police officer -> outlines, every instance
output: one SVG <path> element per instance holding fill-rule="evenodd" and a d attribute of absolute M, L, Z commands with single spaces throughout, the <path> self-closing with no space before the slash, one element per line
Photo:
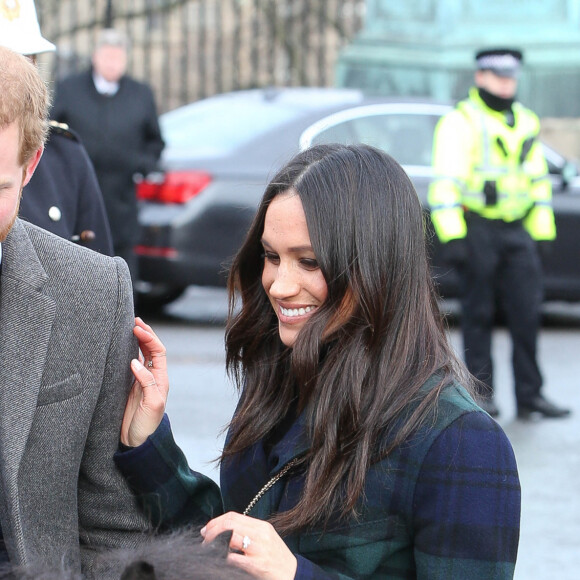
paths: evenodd
<path fill-rule="evenodd" d="M 470 89 L 468 98 L 459 102 L 454 109 L 440 120 L 435 132 L 433 148 L 434 177 L 428 196 L 432 219 L 438 238 L 443 244 L 443 258 L 458 268 L 462 278 L 462 329 L 466 364 L 473 375 L 481 381 L 480 404 L 492 417 L 500 414 L 493 397 L 494 390 L 491 341 L 497 299 L 501 305 L 513 344 L 513 366 L 518 418 L 537 416 L 557 418 L 569 415 L 570 411 L 548 401 L 541 392 L 542 377 L 538 366 L 536 348 L 542 298 L 542 275 L 537 243 L 544 244 L 555 238 L 556 232 L 547 166 L 538 137 L 540 126 L 538 116 L 515 100 L 522 57 L 521 50 L 502 49 L 480 50 L 476 55 L 475 86 Z"/>
<path fill-rule="evenodd" d="M 50 131 L 43 155 L 34 176 L 23 191 L 20 207 L 19 217 L 61 236 L 108 255 L 114 255 L 109 225 L 101 193 L 92 164 L 77 135 L 65 125 L 51 122 Z M 33 0 L 21 0 L 12 3 L 0 0 L 0 44 L 35 60 L 37 54 L 54 51 L 56 46 L 42 37 Z"/>

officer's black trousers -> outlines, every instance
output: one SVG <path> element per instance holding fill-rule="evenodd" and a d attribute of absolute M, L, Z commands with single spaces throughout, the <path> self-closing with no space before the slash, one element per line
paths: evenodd
<path fill-rule="evenodd" d="M 493 367 L 491 355 L 491 341 L 497 303 L 501 306 L 513 343 L 512 359 L 517 403 L 525 403 L 540 392 L 542 379 L 537 363 L 536 348 L 542 298 L 542 277 L 541 264 L 535 243 L 524 228 L 521 221 L 507 223 L 500 220 L 488 220 L 470 213 L 466 218 L 468 231 L 467 236 L 469 258 L 463 269 L 462 328 L 466 363 L 471 373 L 486 384 L 490 391 L 484 394 L 493 394 Z"/>

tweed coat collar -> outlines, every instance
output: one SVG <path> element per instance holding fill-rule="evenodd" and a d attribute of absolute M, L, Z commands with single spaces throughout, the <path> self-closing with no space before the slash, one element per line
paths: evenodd
<path fill-rule="evenodd" d="M 42 292 L 48 276 L 41 264 L 24 225 L 18 219 L 3 244 L 2 273 L 0 287 L 0 375 L 0 497 L 0 514 L 4 536 L 11 535 L 18 540 L 19 534 L 17 529 L 6 530 L 6 526 L 18 525 L 18 472 L 36 409 L 37 398 L 41 382 L 55 310 L 54 300 Z"/>

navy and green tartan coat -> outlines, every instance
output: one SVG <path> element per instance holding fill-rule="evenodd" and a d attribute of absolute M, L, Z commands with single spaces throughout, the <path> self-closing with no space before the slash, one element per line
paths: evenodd
<path fill-rule="evenodd" d="M 295 579 L 453 579 L 488 580 L 513 578 L 519 537 L 520 489 L 516 463 L 511 445 L 499 425 L 477 406 L 461 386 L 453 385 L 442 391 L 435 419 L 424 426 L 406 443 L 369 469 L 358 520 L 338 522 L 324 529 L 310 529 L 285 537 L 285 542 L 299 560 Z M 170 529 L 192 524 L 201 527 L 210 519 L 226 511 L 243 512 L 259 490 L 290 461 L 308 450 L 308 440 L 303 420 L 300 416 L 267 457 L 261 442 L 221 466 L 221 491 L 211 479 L 189 469 L 185 458 L 173 439 L 167 417 L 143 446 L 118 452 L 115 460 L 156 525 Z M 290 471 L 257 502 L 250 515 L 264 520 L 295 505 L 303 488 L 303 473 Z"/>

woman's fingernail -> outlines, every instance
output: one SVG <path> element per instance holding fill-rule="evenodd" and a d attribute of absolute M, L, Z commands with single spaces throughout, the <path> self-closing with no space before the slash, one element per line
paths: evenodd
<path fill-rule="evenodd" d="M 144 367 L 138 359 L 133 359 L 131 362 L 132 368 L 136 370 L 137 371 L 144 369 Z"/>
<path fill-rule="evenodd" d="M 204 537 L 205 537 L 206 531 L 206 527 L 204 526 L 200 531 L 201 536 Z"/>

